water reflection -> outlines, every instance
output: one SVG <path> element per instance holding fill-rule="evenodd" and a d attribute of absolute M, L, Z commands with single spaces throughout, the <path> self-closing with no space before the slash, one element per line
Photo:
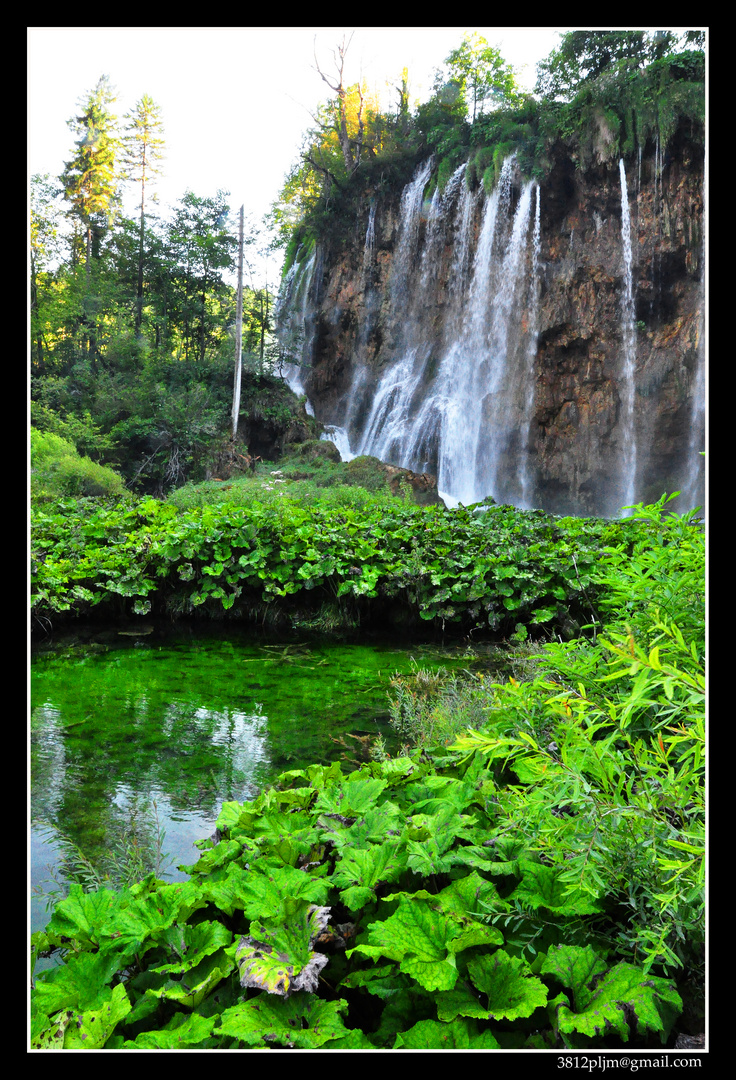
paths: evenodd
<path fill-rule="evenodd" d="M 133 837 L 155 845 L 151 838 L 165 831 L 164 850 L 171 856 L 170 879 L 184 876 L 175 867 L 192 863 L 198 857 L 193 842 L 212 833 L 223 801 L 251 799 L 282 771 L 340 757 L 350 736 L 388 733 L 387 692 L 392 674 L 409 669 L 417 650 L 319 641 L 272 644 L 238 634 L 174 637 L 157 630 L 141 641 L 109 637 L 42 652 L 32 662 L 31 740 L 32 884 L 38 886 L 52 874 L 63 876 L 63 836 L 79 847 L 95 866 L 109 865 L 111 853 L 123 851 Z M 436 651 L 421 658 L 430 667 L 454 662 Z M 34 903 L 34 925 L 43 925 L 46 915 L 42 899 Z"/>

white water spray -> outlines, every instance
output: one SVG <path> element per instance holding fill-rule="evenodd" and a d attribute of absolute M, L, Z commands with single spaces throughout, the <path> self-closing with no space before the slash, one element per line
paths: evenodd
<path fill-rule="evenodd" d="M 621 322 L 623 353 L 620 368 L 619 394 L 621 405 L 619 420 L 620 469 L 622 498 L 621 507 L 634 504 L 636 491 L 637 446 L 636 441 L 635 410 L 636 334 L 633 288 L 632 255 L 630 214 L 624 161 L 620 158 L 619 167 L 621 186 L 622 244 L 623 254 L 624 284 L 621 309 Z"/>

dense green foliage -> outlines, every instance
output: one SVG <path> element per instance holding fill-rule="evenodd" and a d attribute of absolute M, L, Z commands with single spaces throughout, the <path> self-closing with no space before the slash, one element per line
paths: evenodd
<path fill-rule="evenodd" d="M 86 615 L 97 609 L 118 614 L 229 612 L 242 616 L 273 603 L 283 613 L 292 601 L 309 606 L 337 603 L 350 623 L 375 611 L 394 610 L 401 619 L 512 632 L 516 625 L 562 630 L 568 635 L 593 616 L 593 570 L 605 538 L 636 536 L 636 525 L 573 518 L 557 519 L 538 511 L 520 511 L 504 506 L 469 508 L 422 507 L 385 496 L 305 501 L 290 498 L 283 476 L 271 475 L 247 503 L 227 502 L 177 508 L 150 498 L 116 505 L 97 505 L 69 500 L 33 511 L 34 612 L 47 617 L 63 612 Z"/>
<path fill-rule="evenodd" d="M 379 751 L 377 760 L 345 775 L 338 764 L 291 771 L 249 804 L 227 803 L 187 882 L 167 885 L 152 875 L 123 890 L 71 888 L 32 948 L 63 950 L 64 964 L 37 977 L 33 993 L 32 1042 L 36 1047 L 401 1049 L 646 1047 L 666 1044 L 684 1005 L 697 1032 L 703 944 L 703 535 L 692 516 L 661 518 L 664 500 L 639 514 L 643 528 L 632 551 L 613 544 L 593 576 L 612 609 L 626 602 L 625 622 L 610 619 L 598 641 L 544 647 L 538 659 L 542 672 L 530 681 L 484 686 L 477 677 L 468 689 L 482 722 L 447 746 L 429 740 L 393 759 Z M 444 680 L 436 679 L 435 708 Z"/>
<path fill-rule="evenodd" d="M 100 496 L 121 498 L 124 493 L 124 485 L 120 476 L 112 469 L 94 462 L 78 453 L 72 442 L 50 432 L 46 433 L 31 429 L 31 497 L 37 504 L 67 496 Z"/>

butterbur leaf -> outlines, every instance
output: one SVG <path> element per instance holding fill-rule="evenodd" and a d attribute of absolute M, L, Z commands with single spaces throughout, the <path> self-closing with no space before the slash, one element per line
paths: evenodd
<path fill-rule="evenodd" d="M 143 1032 L 134 1040 L 127 1040 L 123 1045 L 125 1049 L 180 1049 L 197 1046 L 209 1037 L 216 1022 L 216 1017 L 206 1018 L 198 1014 L 177 1013 L 161 1030 Z"/>
<path fill-rule="evenodd" d="M 479 1033 L 474 1023 L 462 1018 L 449 1023 L 433 1020 L 421 1021 L 405 1032 L 398 1034 L 393 1049 L 436 1050 L 449 1049 L 495 1049 L 500 1046 L 490 1031 Z"/>
<path fill-rule="evenodd" d="M 406 984 L 408 980 L 397 972 L 395 964 L 376 965 L 371 968 L 364 968 L 352 972 L 342 979 L 341 986 L 346 989 L 359 987 L 363 987 L 370 993 L 387 1000 L 397 995 Z"/>
<path fill-rule="evenodd" d="M 115 915 L 113 935 L 121 946 L 127 945 L 139 952 L 147 942 L 149 947 L 165 931 L 177 921 L 185 921 L 193 911 L 206 905 L 191 881 L 159 886 L 155 891 L 138 895 L 128 903 L 122 905 Z"/>
<path fill-rule="evenodd" d="M 284 905 L 284 917 L 282 921 L 272 921 L 268 926 L 256 921 L 251 924 L 251 935 L 240 939 L 236 952 L 242 986 L 263 989 L 269 993 L 287 997 L 298 990 L 315 991 L 318 985 L 319 973 L 328 961 L 328 957 L 311 949 L 315 940 L 328 924 L 330 908 L 316 906 L 300 900 L 285 900 Z"/>
<path fill-rule="evenodd" d="M 372 1041 L 359 1029 L 353 1029 L 348 1031 L 344 1036 L 334 1039 L 323 1045 L 323 1049 L 338 1050 L 371 1050 L 376 1048 Z"/>
<path fill-rule="evenodd" d="M 218 867 L 225 865 L 239 857 L 243 849 L 242 843 L 235 839 L 222 840 L 222 841 L 203 853 L 197 862 L 190 866 L 181 866 L 180 869 L 188 873 L 205 875 L 210 873 Z"/>
<path fill-rule="evenodd" d="M 288 897 L 305 900 L 311 903 L 320 904 L 326 899 L 329 887 L 326 883 L 290 866 L 270 867 L 261 869 L 257 863 L 253 869 L 244 869 L 236 864 L 229 864 L 226 876 L 218 880 L 205 879 L 202 893 L 228 915 L 237 910 L 242 910 L 248 919 L 268 919 L 276 917 L 282 909 L 284 899 Z"/>
<path fill-rule="evenodd" d="M 212 954 L 204 957 L 197 965 L 180 976 L 167 979 L 160 987 L 147 989 L 145 994 L 172 1001 L 187 1008 L 196 1008 L 213 989 L 232 971 L 235 964 L 224 948 Z"/>
<path fill-rule="evenodd" d="M 484 995 L 488 1018 L 515 1020 L 531 1016 L 535 1009 L 546 1004 L 548 992 L 543 983 L 533 975 L 526 961 L 513 957 L 499 949 L 490 956 L 473 957 L 468 962 L 468 970 L 474 986 Z"/>
<path fill-rule="evenodd" d="M 558 915 L 577 915 L 599 913 L 603 908 L 590 895 L 575 887 L 561 881 L 558 868 L 525 860 L 519 860 L 519 870 L 522 875 L 522 880 L 514 891 L 513 898 L 535 909 L 544 908 Z"/>
<path fill-rule="evenodd" d="M 122 901 L 123 894 L 106 889 L 101 889 L 91 892 L 84 892 L 81 885 L 71 884 L 68 896 L 57 903 L 46 930 L 50 940 L 57 941 L 66 938 L 80 942 L 83 946 L 97 945 L 113 932 L 111 928 Z"/>
<path fill-rule="evenodd" d="M 591 946 L 579 947 L 581 946 L 551 946 L 545 957 L 540 970 L 540 974 L 550 974 L 562 985 L 572 990 L 576 1008 L 583 1008 L 588 994 L 586 987 L 595 978 L 606 970 L 606 963 Z"/>
<path fill-rule="evenodd" d="M 397 843 L 386 843 L 367 849 L 346 849 L 344 855 L 338 862 L 331 878 L 333 884 L 341 889 L 340 897 L 351 910 L 357 910 L 375 898 L 374 890 L 380 882 L 396 881 L 404 867 L 404 861 L 401 857 L 401 846 Z"/>
<path fill-rule="evenodd" d="M 67 963 L 41 973 L 37 976 L 31 998 L 35 1008 L 49 1016 L 63 1009 L 73 1009 L 82 1010 L 96 1007 L 109 996 L 109 985 L 119 965 L 119 954 L 97 953 L 84 953 L 70 956 Z"/>
<path fill-rule="evenodd" d="M 488 911 L 506 906 L 500 898 L 496 886 L 474 871 L 465 877 L 454 881 L 439 893 L 435 899 L 443 910 L 463 918 L 481 916 Z"/>
<path fill-rule="evenodd" d="M 591 980 L 584 986 L 578 986 L 574 996 L 575 1004 L 573 1010 L 563 1003 L 558 1006 L 557 1019 L 559 1031 L 565 1034 L 579 1033 L 591 1038 L 614 1032 L 625 1042 L 629 1040 L 630 1022 L 635 1022 L 637 1034 L 641 1035 L 648 1031 L 655 1031 L 664 1040 L 682 1007 L 681 999 L 668 980 L 648 976 L 640 969 L 621 961 L 597 981 Z"/>
<path fill-rule="evenodd" d="M 117 1025 L 130 1011 L 131 1005 L 123 985 L 119 984 L 107 992 L 107 1000 L 97 1008 L 78 1012 L 74 1010 L 65 1010 L 53 1018 L 51 1024 L 33 1044 L 34 1048 L 101 1049 L 113 1033 Z"/>
<path fill-rule="evenodd" d="M 460 928 L 449 918 L 426 903 L 409 900 L 401 902 L 396 912 L 383 922 L 375 923 L 369 927 L 367 943 L 359 945 L 348 953 L 361 952 L 376 959 L 384 957 L 398 961 L 401 970 L 412 977 L 428 991 L 445 990 L 453 987 L 458 976 L 454 954 L 454 939 L 460 935 Z"/>
<path fill-rule="evenodd" d="M 160 941 L 174 958 L 172 962 L 150 969 L 157 972 L 182 973 L 195 967 L 205 957 L 230 944 L 232 937 L 231 932 L 219 922 L 203 922 L 193 926 L 177 924 L 165 932 Z"/>
<path fill-rule="evenodd" d="M 343 1000 L 327 1002 L 308 994 L 296 994 L 287 1000 L 264 993 L 253 999 L 224 1010 L 214 1034 L 232 1037 L 251 1046 L 266 1046 L 274 1044 L 294 1048 L 315 1049 L 334 1039 L 349 1037 L 350 1032 L 343 1023 L 339 1014 L 347 1008 L 347 1002 Z"/>
<path fill-rule="evenodd" d="M 374 808 L 382 791 L 387 787 L 388 781 L 375 778 L 367 778 L 363 775 L 356 773 L 350 776 L 339 786 L 331 786 L 320 791 L 315 806 L 317 810 L 329 813 L 335 813 L 347 817 L 360 817 Z"/>
<path fill-rule="evenodd" d="M 389 836 L 399 833 L 403 824 L 403 817 L 400 810 L 394 803 L 389 802 L 370 809 L 358 819 L 335 814 L 323 814 L 317 821 L 323 829 L 323 837 L 327 840 L 341 853 L 345 848 L 351 851 L 357 848 L 369 848 L 381 843 Z"/>
<path fill-rule="evenodd" d="M 469 806 L 474 797 L 474 786 L 452 777 L 436 775 L 430 775 L 420 781 L 416 781 L 407 789 L 408 805 L 414 813 L 435 814 L 447 808 L 448 803 L 453 805 L 457 811 L 461 812 Z"/>
<path fill-rule="evenodd" d="M 216 828 L 224 833 L 227 830 L 236 826 L 239 822 L 244 809 L 243 804 L 233 801 L 227 801 L 223 803 L 216 821 Z"/>

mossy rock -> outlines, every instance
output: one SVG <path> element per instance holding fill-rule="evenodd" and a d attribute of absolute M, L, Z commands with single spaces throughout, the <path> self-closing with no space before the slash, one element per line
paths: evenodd
<path fill-rule="evenodd" d="M 346 463 L 344 483 L 357 484 L 371 491 L 382 490 L 388 486 L 386 468 L 384 464 L 378 458 L 368 455 L 361 455 Z"/>
<path fill-rule="evenodd" d="M 288 456 L 308 461 L 323 460 L 339 463 L 341 459 L 338 448 L 330 441 L 318 439 L 311 439 L 306 441 L 289 445 Z"/>

